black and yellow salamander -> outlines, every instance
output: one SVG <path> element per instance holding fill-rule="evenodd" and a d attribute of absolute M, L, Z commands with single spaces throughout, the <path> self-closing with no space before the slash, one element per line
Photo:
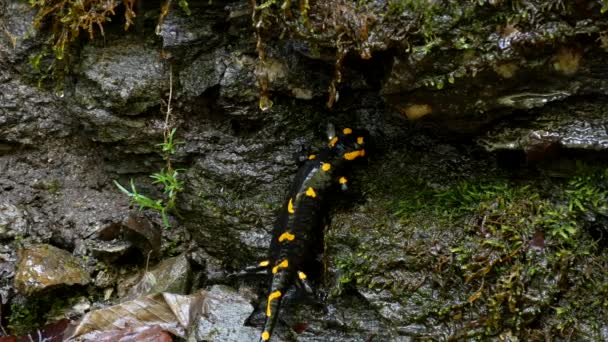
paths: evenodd
<path fill-rule="evenodd" d="M 274 328 L 276 324 L 281 301 L 286 292 L 295 282 L 299 282 L 306 289 L 310 290 L 307 280 L 307 276 L 303 271 L 304 264 L 317 256 L 312 252 L 316 248 L 315 244 L 322 233 L 323 216 L 322 211 L 329 189 L 336 186 L 345 188 L 348 181 L 343 173 L 353 161 L 360 159 L 366 155 L 365 147 L 367 132 L 359 129 L 344 128 L 339 134 L 330 134 L 328 145 L 317 154 L 311 154 L 299 170 L 280 215 L 274 228 L 270 245 L 268 259 L 259 263 L 258 268 L 267 270 L 271 284 L 265 307 L 266 320 L 260 341 L 265 342 L 270 340 Z"/>

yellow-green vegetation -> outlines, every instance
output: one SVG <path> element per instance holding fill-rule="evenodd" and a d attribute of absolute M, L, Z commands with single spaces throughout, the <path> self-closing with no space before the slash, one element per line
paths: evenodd
<path fill-rule="evenodd" d="M 538 47 L 552 47 L 571 43 L 576 46 L 575 36 L 591 34 L 584 24 L 575 29 L 568 25 L 562 25 L 563 21 L 580 20 L 577 4 L 563 0 L 541 1 L 502 1 L 480 0 L 457 1 L 401 0 L 374 1 L 364 0 L 357 1 L 333 0 L 318 2 L 299 0 L 257 0 L 253 23 L 258 35 L 258 52 L 260 61 L 257 74 L 260 85 L 260 107 L 266 109 L 270 107 L 269 81 L 265 71 L 265 45 L 281 39 L 293 39 L 304 42 L 308 51 L 335 51 L 335 69 L 332 81 L 328 86 L 328 106 L 332 107 L 344 79 L 342 70 L 344 58 L 348 55 L 350 59 L 357 55 L 362 59 L 371 58 L 377 51 L 402 51 L 407 55 L 416 73 L 411 88 L 426 88 L 430 91 L 451 91 L 461 86 L 458 81 L 485 75 L 486 70 L 497 69 L 504 78 L 515 77 L 514 70 L 534 69 L 547 62 L 549 49 L 539 49 Z M 598 12 L 607 8 L 606 1 L 590 4 L 589 19 L 594 23 Z M 578 69 L 570 68 L 563 72 L 567 76 Z M 604 25 L 603 21 L 598 21 L 598 31 Z M 468 88 L 470 82 L 464 82 L 462 86 Z"/>
<path fill-rule="evenodd" d="M 176 146 L 183 143 L 174 139 L 177 128 L 171 128 L 173 88 L 173 72 L 171 68 L 169 75 L 169 94 L 166 105 L 165 117 L 163 133 L 163 142 L 155 146 L 160 147 L 160 152 L 165 162 L 165 167 L 150 176 L 153 180 L 153 184 L 158 184 L 162 185 L 164 197 L 160 199 L 153 199 L 138 192 L 132 178 L 130 184 L 131 190 L 128 190 L 115 180 L 113 181 L 119 190 L 131 198 L 131 202 L 137 204 L 141 210 L 146 209 L 151 209 L 160 213 L 162 218 L 163 225 L 166 229 L 171 227 L 167 214 L 171 212 L 179 216 L 176 206 L 177 195 L 183 190 L 183 183 L 179 178 L 180 173 L 185 169 L 177 169 L 172 166 L 172 157 L 176 152 Z"/>
<path fill-rule="evenodd" d="M 91 40 L 97 33 L 104 37 L 104 25 L 112 21 L 112 17 L 116 15 L 117 9 L 121 6 L 124 13 L 124 29 L 128 30 L 133 25 L 136 15 L 134 8 L 137 0 L 29 0 L 30 5 L 38 9 L 34 22 L 35 28 L 40 28 L 42 24 L 48 22 L 52 30 L 52 47 L 58 60 L 65 56 L 65 49 L 80 36 L 80 32 L 86 32 Z M 172 4 L 173 0 L 167 0 L 161 9 L 160 16 L 161 20 L 167 15 Z M 179 0 L 178 4 L 187 15 L 191 14 L 187 0 Z"/>
<path fill-rule="evenodd" d="M 167 214 L 171 212 L 178 214 L 176 210 L 176 204 L 177 194 L 183 190 L 183 183 L 179 178 L 179 174 L 184 170 L 172 168 L 171 157 L 176 151 L 176 145 L 182 143 L 173 140 L 176 130 L 174 127 L 166 136 L 164 142 L 158 145 L 161 149 L 161 151 L 166 162 L 166 168 L 162 168 L 159 172 L 152 174 L 150 177 L 154 179 L 153 184 L 158 184 L 162 185 L 164 197 L 160 199 L 153 199 L 138 192 L 132 178 L 130 184 L 131 190 L 128 190 L 115 180 L 114 183 L 119 189 L 131 199 L 132 203 L 137 204 L 141 210 L 146 209 L 151 209 L 157 211 L 161 214 L 163 224 L 166 229 L 171 227 Z"/>
<path fill-rule="evenodd" d="M 7 318 L 8 323 L 7 327 L 10 334 L 16 336 L 25 336 L 33 333 L 38 329 L 42 328 L 43 324 L 54 322 L 65 317 L 64 312 L 72 306 L 76 304 L 79 299 L 88 297 L 90 299 L 96 297 L 98 293 L 86 295 L 83 288 L 73 289 L 69 294 L 60 294 L 41 296 L 35 296 L 27 299 L 20 303 L 12 303 L 10 307 L 10 313 Z"/>
<path fill-rule="evenodd" d="M 136 0 L 85 0 L 81 1 L 69 0 L 30 0 L 30 4 L 38 9 L 34 22 L 35 27 L 40 27 L 44 22 L 48 20 L 52 28 L 52 46 L 57 59 L 63 59 L 66 47 L 77 39 L 82 31 L 87 32 L 90 39 L 93 39 L 97 30 L 103 37 L 104 33 L 104 24 L 111 21 L 111 17 L 115 15 L 116 8 L 121 4 L 124 8 L 125 30 L 131 26 L 136 15 L 133 9 Z"/>
<path fill-rule="evenodd" d="M 69 67 L 72 54 L 68 49 L 77 41 L 81 34 L 85 31 L 91 41 L 96 35 L 105 36 L 105 26 L 111 23 L 117 12 L 124 12 L 124 31 L 128 30 L 132 26 L 137 15 L 134 9 L 137 0 L 29 0 L 30 5 L 38 10 L 33 23 L 35 29 L 42 30 L 50 29 L 51 36 L 48 41 L 48 45 L 30 57 L 29 61 L 35 72 L 40 74 L 39 85 L 47 78 L 53 77 L 60 81 L 61 77 Z M 159 24 L 164 20 L 173 4 L 173 0 L 167 0 L 159 11 Z M 191 14 L 187 0 L 179 0 L 178 4 L 187 15 Z M 47 56 L 51 55 L 51 49 L 54 53 L 54 58 L 47 60 Z M 63 86 L 58 84 L 59 89 Z"/>
<path fill-rule="evenodd" d="M 42 312 L 38 309 L 38 305 L 36 301 L 36 304 L 25 305 L 13 304 L 11 306 L 10 314 L 8 318 L 8 328 L 11 333 L 18 336 L 26 335 L 27 334 L 37 327 L 42 318 L 43 317 L 39 317 L 39 312 Z"/>
<path fill-rule="evenodd" d="M 568 178 L 552 179 L 531 175 L 526 179 L 509 180 L 509 173 L 495 172 L 492 177 L 477 175 L 445 187 L 438 187 L 431 175 L 390 177 L 394 181 L 386 192 L 387 198 L 376 199 L 361 209 L 360 216 L 328 233 L 330 253 L 335 253 L 339 288 L 352 287 L 381 296 L 394 303 L 390 310 L 403 307 L 397 314 L 405 324 L 447 324 L 446 335 L 457 340 L 469 338 L 480 339 L 506 334 L 511 334 L 525 340 L 543 340 L 545 336 L 571 336 L 577 339 L 592 339 L 593 334 L 608 318 L 608 254 L 605 249 L 608 220 L 608 168 L 580 165 L 575 174 Z M 361 217 L 387 217 L 385 222 L 372 221 L 360 223 Z M 332 244 L 342 244 L 347 252 L 332 250 Z M 374 187 L 384 188 L 382 181 L 376 181 Z M 344 238 L 349 234 L 357 234 L 349 240 Z"/>
<path fill-rule="evenodd" d="M 457 189 L 449 203 L 464 210 L 474 218 L 466 227 L 469 233 L 463 243 L 451 249 L 456 261 L 453 265 L 471 288 L 478 288 L 467 298 L 471 307 L 486 311 L 483 323 L 485 335 L 497 333 L 506 326 L 520 331 L 527 328 L 542 312 L 554 311 L 554 323 L 549 326 L 556 333 L 577 333 L 576 320 L 605 320 L 606 314 L 603 310 L 608 305 L 605 294 L 608 283 L 605 279 L 605 256 L 595 240 L 585 228 L 585 215 L 606 215 L 606 184 L 608 173 L 604 171 L 593 172 L 583 171 L 583 174 L 570 179 L 563 188 L 548 196 L 530 186 L 517 185 L 464 188 Z M 592 268 L 598 267 L 593 274 L 588 273 Z"/>

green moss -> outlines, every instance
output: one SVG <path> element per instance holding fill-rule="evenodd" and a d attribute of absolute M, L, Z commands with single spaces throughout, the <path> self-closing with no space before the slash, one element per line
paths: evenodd
<path fill-rule="evenodd" d="M 451 303 L 432 314 L 445 319 L 452 319 L 456 312 L 481 313 L 475 323 L 480 329 L 472 334 L 478 336 L 492 336 L 507 330 L 515 331 L 518 335 L 530 337 L 531 324 L 541 318 L 551 321 L 550 329 L 556 333 L 581 333 L 582 329 L 578 324 L 593 315 L 606 316 L 604 295 L 606 282 L 601 274 L 585 274 L 580 265 L 591 263 L 605 263 L 608 258 L 598 249 L 596 241 L 584 230 L 583 216 L 591 212 L 606 212 L 606 170 L 581 170 L 579 174 L 547 192 L 539 180 L 520 183 L 510 183 L 503 180 L 462 182 L 446 190 L 433 192 L 425 189 L 420 194 L 398 202 L 396 215 L 409 222 L 415 210 L 432 211 L 434 215 L 450 212 L 452 216 L 443 218 L 450 222 L 451 229 L 461 229 L 467 233 L 450 248 L 452 259 L 447 277 L 451 272 L 466 290 L 467 304 L 454 309 Z M 559 295 L 567 297 L 562 307 L 558 299 Z M 424 201 L 424 208 L 419 204 Z"/>
<path fill-rule="evenodd" d="M 86 295 L 84 289 L 78 289 L 67 294 L 56 293 L 52 295 L 39 295 L 35 297 L 28 298 L 19 303 L 13 302 L 10 307 L 10 311 L 7 319 L 8 323 L 7 327 L 11 335 L 22 336 L 32 333 L 41 328 L 46 324 L 64 318 L 64 311 L 77 303 L 79 299 Z"/>
<path fill-rule="evenodd" d="M 87 32 L 92 40 L 96 31 L 103 36 L 104 34 L 104 25 L 111 21 L 111 17 L 115 15 L 116 8 L 121 5 L 124 7 L 125 30 L 132 26 L 135 15 L 133 8 L 136 0 L 124 0 L 120 1 L 116 0 L 86 0 L 82 1 L 66 0 L 30 0 L 30 6 L 39 8 L 33 24 L 38 28 L 44 22 L 48 20 L 52 28 L 53 36 L 53 49 L 58 60 L 64 59 L 66 47 L 77 39 L 82 31 Z"/>
<path fill-rule="evenodd" d="M 91 40 L 97 36 L 105 36 L 106 25 L 112 22 L 118 11 L 124 12 L 123 20 L 125 32 L 133 25 L 136 15 L 134 8 L 137 0 L 29 0 L 30 5 L 38 10 L 33 22 L 33 27 L 39 30 L 48 29 L 52 35 L 47 44 L 39 51 L 30 56 L 30 63 L 35 73 L 39 75 L 38 82 L 40 86 L 46 79 L 51 78 L 57 80 L 58 94 L 63 92 L 62 80 L 64 75 L 69 72 L 71 61 L 78 54 L 69 51 L 76 44 L 82 33 L 86 34 Z M 173 1 L 167 0 L 159 10 L 159 26 L 170 11 Z M 176 3 L 187 15 L 191 15 L 188 0 L 180 0 Z"/>
<path fill-rule="evenodd" d="M 11 307 L 10 314 L 8 317 L 8 329 L 15 335 L 19 336 L 27 334 L 39 326 L 40 318 L 41 320 L 40 313 L 37 300 L 36 303 L 28 303 L 28 305 L 24 305 L 12 304 Z"/>
<path fill-rule="evenodd" d="M 459 159 L 459 167 L 445 166 L 432 152 L 398 151 L 375 163 L 374 171 L 352 177 L 364 185 L 370 202 L 334 219 L 335 225 L 326 233 L 327 253 L 337 272 L 334 293 L 340 293 L 345 289 L 354 289 L 369 297 L 380 313 L 387 312 L 394 324 L 420 324 L 430 328 L 421 334 L 431 339 L 448 336 L 455 340 L 474 339 L 483 340 L 501 335 L 509 334 L 521 340 L 542 340 L 546 334 L 592 340 L 596 339 L 604 321 L 608 318 L 608 281 L 605 277 L 608 254 L 602 246 L 601 233 L 593 235 L 593 229 L 604 229 L 607 218 L 608 175 L 605 166 L 581 166 L 570 178 L 548 178 L 530 171 L 523 178 L 519 169 L 516 177 L 508 170 L 498 168 L 490 160 L 482 162 Z"/>

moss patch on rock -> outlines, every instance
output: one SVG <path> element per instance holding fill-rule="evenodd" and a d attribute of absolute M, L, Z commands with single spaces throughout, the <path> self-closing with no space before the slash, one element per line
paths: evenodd
<path fill-rule="evenodd" d="M 583 339 L 599 339 L 608 316 L 606 294 L 608 283 L 605 278 L 608 255 L 605 249 L 606 198 L 608 194 L 606 166 L 579 163 L 575 174 L 562 178 L 549 178 L 531 168 L 512 170 L 498 167 L 492 157 L 486 162 L 461 163 L 442 176 L 441 171 L 449 157 L 432 164 L 433 152 L 402 151 L 393 153 L 377 162 L 379 174 L 361 175 L 368 191 L 368 202 L 355 208 L 354 213 L 338 214 L 327 236 L 330 268 L 335 276 L 332 287 L 334 294 L 355 290 L 365 297 L 383 318 L 401 334 L 434 340 L 515 336 L 527 340 L 542 340 L 547 336 L 570 336 Z M 398 166 L 411 158 L 417 160 L 419 166 L 404 168 Z M 458 179 L 459 168 L 464 178 Z"/>

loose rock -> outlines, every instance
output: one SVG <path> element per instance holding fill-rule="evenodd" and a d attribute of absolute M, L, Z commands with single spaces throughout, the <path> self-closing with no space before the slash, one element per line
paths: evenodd
<path fill-rule="evenodd" d="M 84 285 L 91 281 L 89 274 L 78 259 L 74 257 L 68 252 L 50 245 L 43 244 L 25 248 L 19 251 L 19 261 L 17 267 L 15 278 L 15 288 L 21 293 L 27 296 L 34 294 L 46 289 L 61 285 L 66 285 L 70 286 L 75 284 Z"/>

